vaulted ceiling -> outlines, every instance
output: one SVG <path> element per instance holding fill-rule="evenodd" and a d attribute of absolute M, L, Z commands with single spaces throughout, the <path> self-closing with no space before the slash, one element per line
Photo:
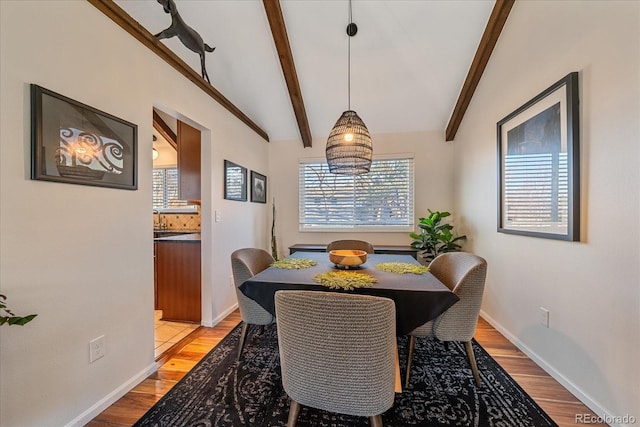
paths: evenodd
<path fill-rule="evenodd" d="M 358 25 L 358 34 L 351 39 L 351 107 L 359 113 L 373 134 L 420 131 L 446 131 L 457 101 L 465 96 L 461 91 L 480 45 L 494 8 L 494 0 L 354 0 L 352 4 L 353 21 Z M 217 49 L 206 55 L 206 65 L 212 86 L 273 140 L 302 140 L 304 131 L 294 113 L 296 96 L 292 102 L 268 18 L 270 0 L 212 0 L 208 1 L 174 0 L 182 19 L 200 34 L 206 43 Z M 309 131 L 313 137 L 325 138 L 339 116 L 348 106 L 348 38 L 345 29 L 348 22 L 349 0 L 282 0 L 274 5 L 281 10 Z M 156 0 L 114 0 L 116 4 L 150 33 L 155 34 L 170 26 L 171 18 Z M 159 41 L 200 74 L 199 56 L 185 47 L 176 37 Z M 501 27 L 493 30 L 494 44 Z"/>

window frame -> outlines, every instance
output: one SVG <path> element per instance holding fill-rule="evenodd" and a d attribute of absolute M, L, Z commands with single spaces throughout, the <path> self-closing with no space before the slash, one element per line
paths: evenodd
<path fill-rule="evenodd" d="M 308 164 L 322 164 L 326 166 L 326 158 L 303 158 L 299 159 L 298 170 L 298 231 L 314 233 L 316 232 L 347 233 L 369 233 L 373 232 L 378 233 L 403 233 L 415 231 L 415 157 L 413 153 L 399 153 L 397 154 L 373 155 L 373 162 L 387 160 L 409 160 L 411 164 L 410 176 L 408 180 L 408 184 L 410 188 L 410 205 L 408 214 L 409 219 L 407 224 L 402 224 L 394 225 L 390 224 L 384 225 L 359 225 L 355 224 L 349 225 L 335 225 L 335 226 L 303 224 L 301 215 L 302 213 L 301 209 L 303 201 L 303 177 L 301 173 L 303 165 Z"/>
<path fill-rule="evenodd" d="M 184 206 L 174 207 L 166 207 L 158 208 L 153 205 L 153 187 L 154 181 L 152 178 L 152 201 L 153 211 L 159 213 L 181 213 L 190 214 L 198 212 L 198 208 L 196 205 L 190 204 L 186 201 Z M 157 170 L 165 170 L 164 174 L 163 201 L 163 205 L 166 206 L 168 202 L 167 198 L 166 181 L 166 170 L 176 170 L 179 169 L 175 166 L 167 166 L 161 167 L 152 168 L 154 173 Z M 177 184 L 179 187 L 179 178 Z"/>

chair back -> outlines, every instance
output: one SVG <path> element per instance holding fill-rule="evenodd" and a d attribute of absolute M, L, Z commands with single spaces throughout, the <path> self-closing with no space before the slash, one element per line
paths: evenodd
<path fill-rule="evenodd" d="M 487 263 L 482 257 L 466 252 L 452 252 L 439 255 L 429 264 L 429 271 L 433 274 L 461 299 L 434 321 L 433 330 L 436 337 L 444 341 L 469 341 L 474 335 L 481 306 L 486 276 Z"/>
<path fill-rule="evenodd" d="M 393 405 L 394 395 L 396 352 L 395 305 L 389 298 L 331 292 L 307 291 L 277 291 L 275 295 L 276 318 L 282 371 L 283 386 L 290 398 L 303 405 L 333 412 L 357 416 L 373 416 L 383 413 Z"/>
<path fill-rule="evenodd" d="M 256 248 L 245 248 L 234 251 L 231 255 L 231 262 L 234 281 L 238 303 L 242 319 L 245 323 L 263 325 L 273 323 L 273 316 L 262 307 L 255 301 L 245 295 L 239 290 L 239 286 L 247 280 L 270 266 L 275 260 L 269 253 L 264 250 Z"/>
<path fill-rule="evenodd" d="M 337 240 L 328 244 L 326 250 L 328 252 L 332 250 L 361 250 L 365 251 L 370 254 L 374 254 L 374 248 L 372 244 L 368 242 L 359 240 Z"/>

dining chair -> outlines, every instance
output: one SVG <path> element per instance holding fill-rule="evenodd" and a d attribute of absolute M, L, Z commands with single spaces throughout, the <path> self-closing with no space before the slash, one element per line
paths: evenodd
<path fill-rule="evenodd" d="M 302 405 L 336 413 L 369 417 L 371 427 L 382 426 L 381 414 L 390 408 L 394 401 L 396 360 L 395 304 L 391 299 L 373 296 L 327 292 L 282 290 L 275 293 L 276 319 L 282 375 L 283 388 L 291 400 L 287 427 L 292 427 L 296 424 Z"/>
<path fill-rule="evenodd" d="M 365 241 L 359 240 L 337 240 L 328 244 L 326 250 L 328 253 L 332 250 L 361 250 L 365 251 L 370 254 L 374 254 L 374 246 L 370 243 Z"/>
<path fill-rule="evenodd" d="M 240 291 L 239 286 L 247 280 L 270 266 L 275 260 L 269 253 L 264 250 L 256 248 L 245 248 L 234 251 L 231 255 L 231 263 L 235 287 L 239 308 L 243 323 L 239 343 L 237 358 L 239 361 L 246 340 L 247 330 L 249 325 L 267 325 L 274 322 L 274 316 L 272 315 L 256 302 L 245 295 Z"/>
<path fill-rule="evenodd" d="M 429 271 L 433 274 L 455 294 L 459 297 L 459 301 L 438 317 L 416 328 L 410 334 L 405 386 L 409 388 L 412 361 L 416 337 L 435 337 L 444 342 L 453 341 L 464 342 L 469 363 L 477 386 L 481 385 L 480 379 L 471 342 L 476 329 L 485 283 L 487 264 L 484 259 L 474 254 L 463 252 L 452 252 L 439 255 L 429 264 Z"/>

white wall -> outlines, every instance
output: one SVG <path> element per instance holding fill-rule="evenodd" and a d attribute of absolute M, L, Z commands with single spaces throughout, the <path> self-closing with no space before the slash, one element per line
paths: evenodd
<path fill-rule="evenodd" d="M 38 317 L 25 327 L 0 327 L 0 426 L 55 426 L 85 422 L 154 369 L 153 318 L 153 277 L 151 192 L 152 106 L 161 107 L 203 130 L 203 298 L 210 300 L 203 309 L 203 322 L 210 324 L 232 309 L 236 302 L 234 289 L 229 285 L 231 251 L 240 246 L 266 246 L 267 206 L 222 200 L 223 158 L 263 172 L 267 170 L 267 143 L 90 4 L 77 1 L 4 1 L 0 1 L 0 172 L 0 293 L 8 295 L 11 308 L 19 314 L 38 313 Z M 30 83 L 34 83 L 139 125 L 138 191 L 131 191 L 30 180 Z M 88 364 L 88 341 L 102 334 L 106 335 L 106 356 L 92 364 Z M 216 208 L 222 212 L 222 222 L 213 223 L 210 215 Z"/>
<path fill-rule="evenodd" d="M 633 1 L 572 1 L 538 2 L 516 2 L 455 141 L 455 210 L 465 217 L 466 233 L 475 236 L 469 249 L 487 258 L 489 267 L 483 310 L 491 321 L 598 412 L 616 416 L 632 415 L 640 420 L 640 251 L 639 152 L 640 82 L 640 3 Z M 567 242 L 496 233 L 497 190 L 496 125 L 498 121 L 571 71 L 578 71 L 580 81 L 582 236 L 581 242 Z M 545 329 L 537 323 L 540 305 L 550 310 L 550 329 Z"/>
<path fill-rule="evenodd" d="M 279 251 L 280 255 L 288 255 L 288 247 L 296 243 L 317 244 L 326 244 L 334 240 L 351 238 L 367 240 L 376 245 L 408 245 L 412 241 L 407 232 L 347 233 L 299 232 L 299 213 L 298 172 L 299 160 L 305 158 L 325 158 L 326 139 L 330 130 L 326 128 L 327 136 L 313 138 L 313 147 L 304 149 L 300 141 L 278 141 L 269 144 L 269 181 L 270 195 L 276 198 L 276 231 Z M 444 211 L 452 209 L 453 201 L 452 195 L 453 157 L 453 146 L 443 143 L 443 132 L 421 132 L 419 133 L 377 134 L 372 135 L 374 155 L 408 153 L 413 154 L 415 163 L 415 219 L 428 215 L 427 209 Z"/>

